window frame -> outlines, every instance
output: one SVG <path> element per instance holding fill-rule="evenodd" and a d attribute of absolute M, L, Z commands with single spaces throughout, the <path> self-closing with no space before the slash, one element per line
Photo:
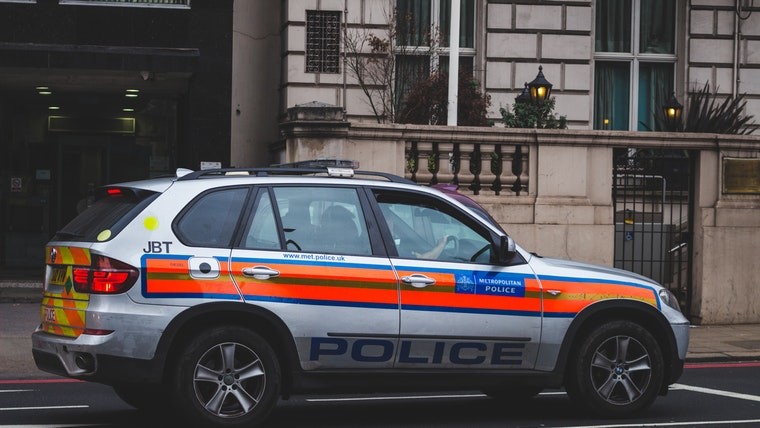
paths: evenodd
<path fill-rule="evenodd" d="M 429 69 L 430 74 L 440 69 L 440 56 L 449 57 L 451 51 L 450 46 L 442 46 L 440 43 L 434 46 L 428 45 L 408 45 L 394 44 L 394 54 L 397 58 L 400 56 L 430 56 Z M 473 48 L 459 46 L 459 57 L 473 57 L 473 62 L 477 53 L 476 42 L 478 31 L 477 24 L 478 2 L 473 0 L 473 5 L 474 9 L 472 19 L 473 37 Z M 441 2 L 450 0 L 430 0 L 431 4 L 430 13 L 430 29 L 431 33 L 436 33 L 441 26 L 440 14 L 441 10 Z M 396 2 L 396 11 L 398 7 L 398 2 Z"/>
<path fill-rule="evenodd" d="M 628 131 L 638 131 L 639 120 L 639 84 L 641 63 L 672 64 L 672 87 L 676 89 L 679 44 L 678 39 L 680 25 L 678 17 L 681 0 L 674 0 L 673 54 L 651 53 L 640 53 L 641 20 L 641 0 L 631 0 L 631 52 L 598 52 L 594 49 L 594 90 L 596 90 L 597 74 L 597 63 L 602 62 L 628 63 L 629 71 L 628 94 L 629 94 Z M 591 97 L 594 111 L 591 117 L 591 126 L 595 129 L 606 129 L 604 128 L 595 128 L 594 119 L 597 108 L 595 97 Z M 596 29 L 595 27 L 594 42 L 596 39 Z"/>

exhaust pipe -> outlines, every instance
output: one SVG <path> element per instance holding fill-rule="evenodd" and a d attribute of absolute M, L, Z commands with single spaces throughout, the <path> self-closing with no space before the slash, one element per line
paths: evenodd
<path fill-rule="evenodd" d="M 77 367 L 88 372 L 93 372 L 95 369 L 95 358 L 91 354 L 85 353 L 78 353 L 75 358 L 74 361 Z"/>

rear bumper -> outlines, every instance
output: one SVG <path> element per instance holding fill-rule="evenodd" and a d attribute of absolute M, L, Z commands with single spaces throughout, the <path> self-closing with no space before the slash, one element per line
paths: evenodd
<path fill-rule="evenodd" d="M 35 332 L 33 336 L 33 348 L 32 352 L 35 363 L 39 369 L 56 375 L 109 384 L 122 383 L 160 383 L 162 379 L 161 366 L 155 361 L 121 357 L 104 354 L 96 354 L 83 350 L 77 350 L 64 344 L 44 340 L 44 336 L 51 336 L 45 333 Z"/>

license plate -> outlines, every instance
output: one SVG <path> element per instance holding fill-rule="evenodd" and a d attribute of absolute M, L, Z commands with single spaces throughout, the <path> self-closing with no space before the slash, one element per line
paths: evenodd
<path fill-rule="evenodd" d="M 52 269 L 50 276 L 49 283 L 53 285 L 65 285 L 66 281 L 67 273 L 67 267 L 57 267 Z"/>
<path fill-rule="evenodd" d="M 44 308 L 44 321 L 50 323 L 55 323 L 56 321 L 56 314 L 54 309 L 52 308 Z"/>

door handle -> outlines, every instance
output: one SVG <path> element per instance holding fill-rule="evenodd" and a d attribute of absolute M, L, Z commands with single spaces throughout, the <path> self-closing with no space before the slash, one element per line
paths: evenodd
<path fill-rule="evenodd" d="M 402 282 L 416 288 L 423 288 L 436 283 L 435 279 L 434 279 L 422 274 L 413 274 L 406 276 L 402 277 Z"/>
<path fill-rule="evenodd" d="M 265 266 L 256 266 L 252 267 L 247 267 L 242 269 L 243 276 L 252 277 L 255 279 L 264 280 L 276 277 L 280 275 L 279 271 L 269 268 Z"/>

